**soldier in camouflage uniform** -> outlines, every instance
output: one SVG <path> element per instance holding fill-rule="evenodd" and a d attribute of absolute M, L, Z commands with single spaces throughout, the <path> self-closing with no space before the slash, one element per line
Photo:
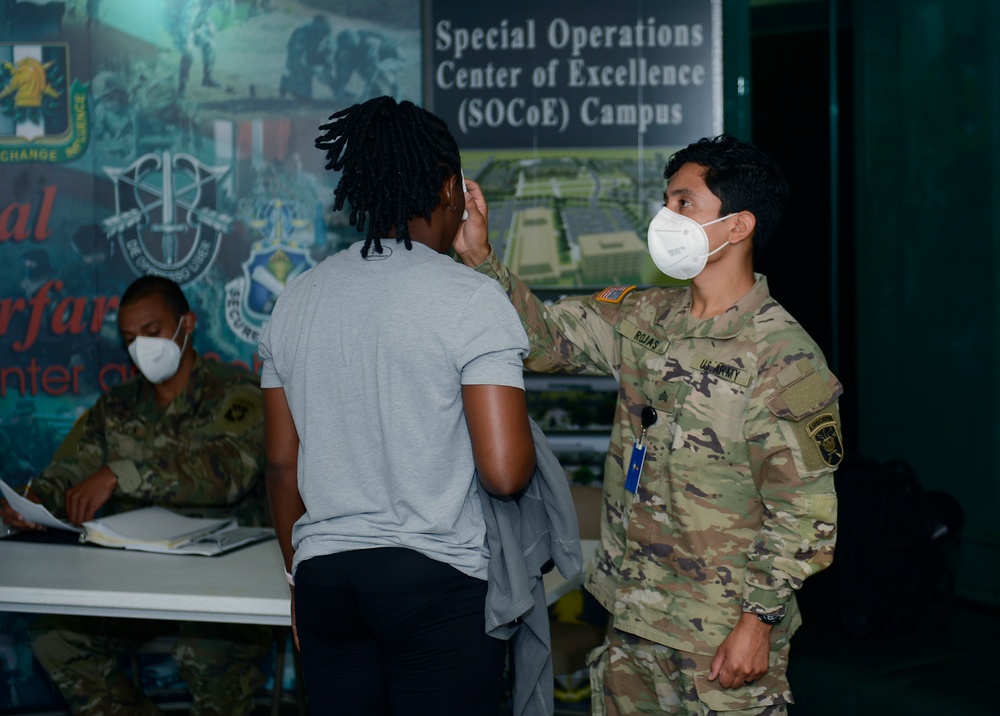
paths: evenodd
<path fill-rule="evenodd" d="M 752 247 L 765 242 L 780 218 L 788 187 L 769 159 L 754 147 L 722 137 L 697 143 L 673 156 L 665 171 L 667 208 L 704 226 L 712 254 L 688 287 L 637 289 L 632 286 L 611 287 L 589 297 L 571 297 L 547 306 L 502 265 L 486 241 L 472 246 L 473 231 L 455 247 L 465 263 L 498 279 L 518 311 L 531 343 L 528 370 L 614 376 L 619 383 L 619 400 L 605 468 L 602 544 L 588 572 L 586 586 L 611 614 L 609 637 L 591 656 L 593 713 L 784 714 L 792 699 L 786 675 L 789 640 L 801 621 L 794 594 L 806 578 L 831 564 L 835 540 L 836 502 L 833 473 L 842 456 L 837 399 L 843 390 L 805 330 L 769 295 L 766 278 L 753 272 Z M 636 441 L 647 448 L 635 493 L 624 487 Z M 485 222 L 486 205 L 477 184 L 468 182 L 477 210 L 470 209 L 470 223 Z M 656 419 L 643 434 L 642 414 L 655 409 Z"/>
<path fill-rule="evenodd" d="M 52 463 L 33 480 L 28 497 L 79 525 L 100 510 L 108 513 L 156 505 L 199 517 L 236 516 L 241 524 L 261 524 L 264 518 L 262 397 L 257 377 L 241 369 L 203 359 L 194 352 L 191 337 L 197 320 L 179 287 L 167 278 L 145 277 L 134 282 L 122 296 L 118 325 L 126 346 L 136 341 L 141 348 L 129 350 L 143 374 L 109 390 L 75 425 Z M 128 619 L 53 616 L 40 618 L 33 626 L 32 648 L 75 713 L 95 715 L 160 713 L 119 667 L 119 656 L 133 652 L 143 643 L 158 635 L 179 635 L 173 654 L 194 698 L 193 714 L 231 716 L 250 713 L 255 692 L 265 680 L 257 666 L 273 638 L 270 627 L 156 622 Z M 20 529 L 38 529 L 2 502 L 3 521 Z M 161 358 L 172 354 L 177 360 L 164 368 Z"/>
<path fill-rule="evenodd" d="M 220 86 L 213 77 L 213 71 L 216 59 L 215 36 L 216 27 L 209 16 L 215 0 L 183 0 L 179 3 L 180 13 L 174 21 L 173 32 L 174 44 L 180 52 L 179 74 L 177 92 L 180 97 L 185 95 L 191 68 L 193 64 L 195 47 L 200 50 L 203 63 L 202 86 L 216 88 Z"/>
<path fill-rule="evenodd" d="M 291 34 L 287 43 L 286 70 L 279 82 L 279 94 L 282 98 L 288 95 L 295 99 L 313 99 L 313 83 L 314 77 L 333 90 L 337 82 L 334 72 L 334 54 L 332 39 L 332 26 L 328 18 L 322 14 L 316 14 L 311 21 L 296 28 Z"/>

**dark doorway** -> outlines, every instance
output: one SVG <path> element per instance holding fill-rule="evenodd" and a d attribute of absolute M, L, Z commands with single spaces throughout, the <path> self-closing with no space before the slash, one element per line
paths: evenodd
<path fill-rule="evenodd" d="M 847 435 L 851 434 L 855 398 L 854 269 L 852 38 L 848 3 L 838 2 L 838 126 L 831 145 L 829 7 L 827 2 L 807 2 L 754 8 L 751 13 L 751 84 L 753 141 L 771 154 L 783 168 L 791 186 L 791 201 L 771 246 L 757 258 L 756 268 L 768 277 L 771 292 L 817 341 L 846 389 L 840 403 Z M 836 153 L 839 177 L 837 197 L 831 193 L 832 145 Z M 832 253 L 831 219 L 835 210 L 837 219 L 836 255 Z M 837 263 L 836 285 L 832 276 L 832 264 Z"/>

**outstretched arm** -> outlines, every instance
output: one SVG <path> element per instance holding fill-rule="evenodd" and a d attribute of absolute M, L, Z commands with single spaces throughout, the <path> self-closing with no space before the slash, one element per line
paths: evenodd
<path fill-rule="evenodd" d="M 488 207 L 478 183 L 467 179 L 466 206 L 470 217 L 462 223 L 454 244 L 455 250 L 464 264 L 497 280 L 510 299 L 530 340 L 531 350 L 525 365 L 529 370 L 540 372 L 562 372 L 598 375 L 614 374 L 617 369 L 615 326 L 606 321 L 589 300 L 583 297 L 571 297 L 552 304 L 545 304 L 536 297 L 527 286 L 503 265 L 488 241 Z"/>

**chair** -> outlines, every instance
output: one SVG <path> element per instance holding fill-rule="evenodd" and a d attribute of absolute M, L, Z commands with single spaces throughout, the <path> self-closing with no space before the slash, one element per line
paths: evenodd
<path fill-rule="evenodd" d="M 284 693 L 283 682 L 286 648 L 291 636 L 291 627 L 275 627 L 275 656 L 273 676 L 273 688 L 270 709 L 271 716 L 279 716 Z M 141 688 L 141 667 L 139 654 L 160 655 L 170 655 L 176 642 L 176 637 L 162 636 L 153 639 L 141 646 L 136 653 L 130 655 L 132 678 L 136 688 Z M 305 716 L 305 694 L 300 661 L 297 651 L 293 650 L 295 672 L 296 694 L 295 700 L 297 713 L 301 716 Z"/>

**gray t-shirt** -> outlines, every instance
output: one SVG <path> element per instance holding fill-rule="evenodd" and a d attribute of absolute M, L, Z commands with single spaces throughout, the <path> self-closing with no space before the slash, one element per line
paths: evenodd
<path fill-rule="evenodd" d="M 408 547 L 484 580 L 488 555 L 481 504 L 474 485 L 474 464 L 460 386 L 478 384 L 523 387 L 522 363 L 529 345 L 518 316 L 498 283 L 415 241 L 411 251 L 392 240 L 383 240 L 383 256 L 370 252 L 367 260 L 360 257 L 361 242 L 327 259 L 288 284 L 277 301 L 257 349 L 263 361 L 262 388 L 283 388 L 299 437 L 298 486 L 307 511 L 293 528 L 294 565 L 310 557 L 352 550 L 388 546 Z"/>

